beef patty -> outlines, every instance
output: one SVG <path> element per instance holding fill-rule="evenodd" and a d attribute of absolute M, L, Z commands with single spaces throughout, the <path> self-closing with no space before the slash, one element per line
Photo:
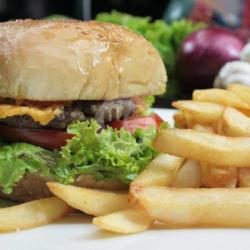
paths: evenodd
<path fill-rule="evenodd" d="M 0 197 L 9 199 L 14 201 L 25 202 L 37 199 L 47 198 L 53 196 L 53 195 L 49 190 L 46 183 L 54 179 L 37 174 L 32 174 L 22 178 L 16 185 L 13 189 L 12 193 L 7 195 L 3 193 L 0 188 Z M 83 187 L 94 189 L 110 190 L 114 191 L 115 190 L 119 191 L 128 189 L 128 185 L 118 180 L 105 180 L 99 181 L 95 180 L 93 176 L 89 175 L 80 175 L 75 181 L 72 185 Z"/>
<path fill-rule="evenodd" d="M 47 128 L 65 129 L 68 125 L 78 121 L 84 121 L 91 118 L 95 119 L 103 126 L 105 122 L 109 122 L 115 120 L 119 120 L 123 118 L 127 118 L 133 114 L 135 110 L 136 106 L 132 99 L 117 99 L 119 100 L 103 101 L 75 101 L 70 104 L 72 105 L 67 105 L 62 108 L 61 113 L 57 116 L 45 126 Z M 39 128 L 44 127 L 34 120 L 30 116 L 26 115 L 20 116 L 14 116 L 3 119 L 0 119 L 0 123 L 13 127 L 35 128 Z"/>

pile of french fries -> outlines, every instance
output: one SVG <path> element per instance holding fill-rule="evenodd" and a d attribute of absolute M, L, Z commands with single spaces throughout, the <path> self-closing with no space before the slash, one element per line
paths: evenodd
<path fill-rule="evenodd" d="M 161 130 L 155 139 L 154 146 L 160 153 L 149 165 L 130 185 L 129 191 L 125 193 L 90 189 L 64 185 L 51 182 L 47 184 L 50 190 L 56 197 L 34 201 L 11 207 L 0 209 L 0 231 L 23 229 L 41 225 L 51 222 L 71 212 L 73 208 L 94 216 L 93 223 L 103 229 L 118 233 L 128 234 L 142 232 L 159 223 L 167 228 L 178 227 L 250 227 L 250 88 L 241 85 L 231 84 L 227 90 L 218 89 L 196 90 L 193 94 L 193 100 L 173 102 L 173 106 L 178 109 L 174 116 L 176 128 Z"/>

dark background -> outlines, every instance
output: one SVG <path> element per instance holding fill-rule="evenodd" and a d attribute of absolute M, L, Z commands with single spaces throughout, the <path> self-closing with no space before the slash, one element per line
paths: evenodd
<path fill-rule="evenodd" d="M 170 1 L 166 0 L 91 0 L 49 0 L 0 0 L 0 21 L 6 21 L 10 19 L 27 18 L 43 18 L 49 15 L 56 14 L 60 14 L 68 16 L 73 18 L 84 19 L 88 20 L 95 17 L 98 12 L 109 11 L 113 9 L 126 12 L 131 14 L 145 16 L 151 16 L 155 19 L 157 18 L 161 18 L 165 9 Z"/>

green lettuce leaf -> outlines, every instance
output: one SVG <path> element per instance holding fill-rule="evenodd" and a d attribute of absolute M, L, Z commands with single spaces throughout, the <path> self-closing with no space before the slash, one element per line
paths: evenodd
<path fill-rule="evenodd" d="M 152 115 L 152 107 L 155 101 L 155 97 L 153 96 L 144 96 L 144 100 L 146 105 L 145 111 L 146 110 L 143 115 L 146 116 L 150 115 L 151 113 Z"/>
<path fill-rule="evenodd" d="M 94 176 L 97 180 L 110 179 L 117 179 L 127 183 L 131 182 L 147 165 L 155 156 L 156 152 L 151 146 L 153 138 L 156 132 L 156 128 L 150 128 L 145 131 L 138 129 L 132 134 L 122 129 L 118 131 L 109 127 L 102 131 L 100 126 L 96 121 L 92 120 L 91 121 L 81 122 L 69 126 L 67 132 L 76 135 L 59 151 L 50 151 L 39 147 L 24 143 L 16 143 L 5 145 L 0 147 L 0 186 L 3 192 L 7 194 L 11 193 L 14 185 L 27 174 L 39 173 L 44 176 L 48 176 L 58 182 L 66 184 L 73 183 L 77 177 L 82 174 L 89 174 Z"/>
<path fill-rule="evenodd" d="M 26 173 L 32 174 L 38 172 L 39 172 L 46 176 L 50 176 L 50 171 L 48 166 L 54 167 L 56 163 L 58 157 L 56 152 L 49 151 L 29 144 L 23 143 L 12 143 L 14 144 L 7 145 L 0 147 L 0 185 L 5 193 L 11 193 L 13 185 L 19 181 Z"/>
<path fill-rule="evenodd" d="M 154 157 L 156 153 L 154 149 L 151 146 L 152 140 L 156 132 L 154 128 L 144 131 L 137 129 L 134 134 L 132 134 L 122 129 L 118 132 L 110 127 L 100 131 L 100 126 L 96 121 L 92 120 L 83 123 L 79 123 L 68 126 L 68 132 L 77 135 L 66 144 L 60 152 L 62 160 L 59 166 L 67 165 L 72 167 L 72 169 L 76 169 L 77 174 L 92 174 L 97 180 L 106 179 L 117 179 L 127 183 L 131 182 L 145 167 Z"/>
<path fill-rule="evenodd" d="M 70 17 L 60 14 L 52 14 L 54 15 L 50 15 L 44 18 L 44 19 L 53 20 L 65 20 L 72 19 Z"/>

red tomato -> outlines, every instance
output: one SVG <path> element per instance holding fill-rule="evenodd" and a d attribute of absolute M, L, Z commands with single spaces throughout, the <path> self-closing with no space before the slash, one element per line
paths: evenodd
<path fill-rule="evenodd" d="M 18 142 L 24 142 L 43 147 L 43 148 L 52 149 L 59 149 L 63 146 L 66 145 L 66 139 L 70 139 L 74 136 L 71 134 L 69 134 L 63 131 L 58 130 L 46 129 L 36 129 L 22 128 L 18 128 L 1 125 L 0 126 L 0 137 L 11 141 Z"/>
<path fill-rule="evenodd" d="M 123 128 L 128 131 L 133 132 L 134 132 L 136 128 L 146 129 L 147 128 L 152 125 L 156 127 L 157 128 L 159 128 L 163 121 L 163 120 L 160 116 L 155 113 L 154 113 L 150 116 L 142 117 L 138 117 L 132 118 L 125 120 L 114 121 L 109 124 L 112 127 L 118 129 Z"/>

